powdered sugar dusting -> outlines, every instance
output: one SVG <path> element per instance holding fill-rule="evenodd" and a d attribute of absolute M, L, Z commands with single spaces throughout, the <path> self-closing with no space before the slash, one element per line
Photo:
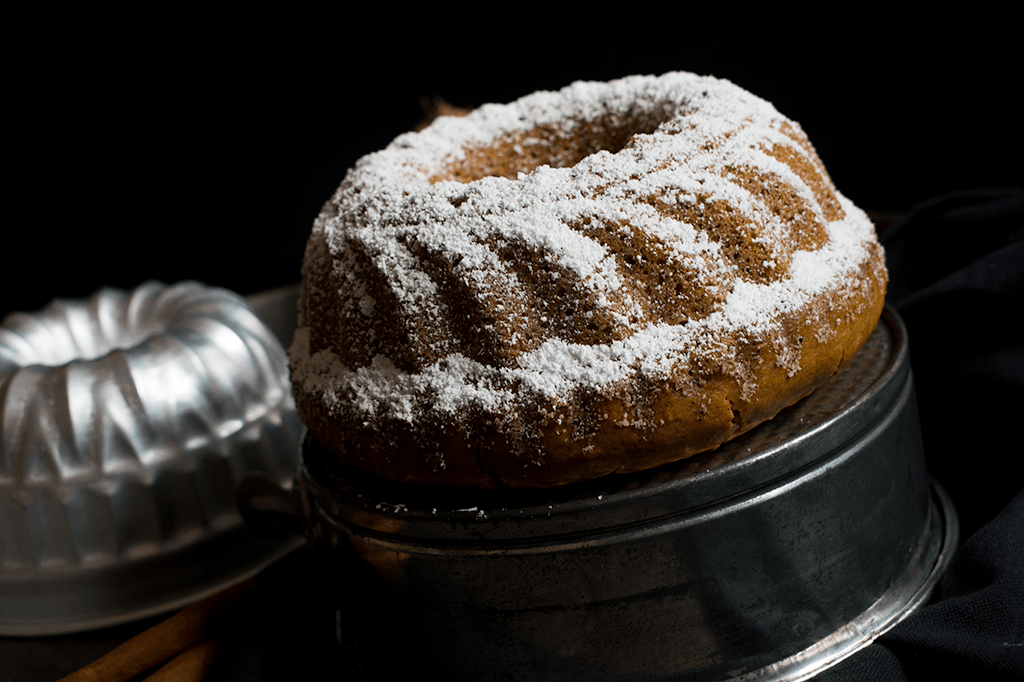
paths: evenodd
<path fill-rule="evenodd" d="M 333 414 L 415 422 L 423 414 L 487 414 L 506 421 L 527 403 L 566 404 L 582 391 L 610 393 L 623 390 L 637 374 L 687 383 L 697 362 L 730 372 L 737 337 L 767 344 L 777 334 L 781 317 L 805 314 L 809 303 L 824 292 L 841 291 L 877 252 L 873 229 L 865 215 L 833 189 L 800 129 L 766 102 L 725 81 L 676 72 L 659 77 L 633 77 L 609 83 L 576 83 L 559 92 L 539 92 L 508 105 L 486 105 L 464 118 L 440 118 L 424 131 L 400 136 L 384 150 L 361 159 L 316 222 L 313 240 L 328 246 L 308 249 L 305 271 L 328 303 L 304 295 L 302 320 L 309 326 L 330 316 L 340 336 L 329 342 L 302 328 L 291 350 L 295 388 L 332 407 Z M 613 139 L 631 125 L 642 131 L 625 137 L 622 148 L 576 151 L 576 139 L 589 134 Z M 474 169 L 508 162 L 508 167 L 477 178 Z M 554 149 L 548 158 L 529 159 L 544 144 Z M 798 352 L 786 349 L 786 362 L 798 367 Z M 821 205 L 824 196 L 835 197 L 836 209 Z"/>

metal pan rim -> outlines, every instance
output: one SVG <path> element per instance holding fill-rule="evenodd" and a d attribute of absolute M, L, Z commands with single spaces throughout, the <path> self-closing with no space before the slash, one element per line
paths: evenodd
<path fill-rule="evenodd" d="M 905 573 L 863 613 L 832 634 L 809 647 L 774 664 L 740 676 L 727 678 L 729 682 L 800 682 L 811 678 L 870 645 L 916 611 L 926 603 L 951 562 L 959 542 L 959 522 L 952 500 L 940 483 L 930 479 L 931 499 L 930 519 L 919 545 L 920 555 L 917 561 L 911 561 Z"/>

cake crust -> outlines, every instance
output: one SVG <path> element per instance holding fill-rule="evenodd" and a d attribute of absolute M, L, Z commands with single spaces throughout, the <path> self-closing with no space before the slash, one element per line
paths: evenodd
<path fill-rule="evenodd" d="M 556 93 L 539 92 L 508 105 L 487 105 L 461 118 L 442 117 L 421 132 L 404 135 L 356 165 L 316 220 L 304 260 L 299 328 L 291 350 L 293 387 L 299 412 L 318 441 L 346 462 L 394 480 L 478 487 L 547 487 L 656 466 L 716 447 L 791 405 L 830 377 L 866 340 L 881 314 L 887 277 L 882 252 L 868 218 L 836 190 L 802 130 L 767 103 L 725 81 L 675 72 L 603 83 L 577 83 Z"/>

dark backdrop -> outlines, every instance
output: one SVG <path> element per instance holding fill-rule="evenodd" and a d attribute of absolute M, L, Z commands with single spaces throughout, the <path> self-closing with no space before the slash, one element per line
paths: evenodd
<path fill-rule="evenodd" d="M 536 15 L 505 7 L 467 25 L 439 12 L 421 11 L 412 16 L 385 7 L 367 14 L 287 16 L 249 12 L 241 16 L 158 14 L 143 16 L 66 15 L 12 22 L 13 59 L 8 62 L 6 109 L 15 115 L 8 134 L 9 202 L 15 209 L 2 227 L 4 261 L 0 315 L 12 309 L 37 309 L 54 296 L 85 296 L 102 284 L 133 287 L 149 277 L 169 282 L 190 277 L 247 293 L 297 280 L 305 239 L 314 216 L 353 162 L 414 125 L 422 114 L 421 99 L 438 96 L 463 107 L 510 100 L 538 89 L 556 89 L 575 80 L 686 70 L 727 78 L 772 102 L 805 127 L 841 191 L 867 210 L 900 211 L 943 190 L 1022 184 L 1022 142 L 1014 76 L 1019 80 L 1006 18 L 951 19 L 942 23 L 895 22 L 891 17 L 835 18 L 814 23 L 776 12 L 745 18 L 738 10 L 708 11 L 682 7 L 664 12 L 618 5 L 610 16 L 572 13 Z"/>
<path fill-rule="evenodd" d="M 0 233 L 0 312 L 37 309 L 55 296 L 84 297 L 103 284 L 130 288 L 151 277 L 168 282 L 191 278 L 249 293 L 296 281 L 311 221 L 352 163 L 418 122 L 423 98 L 442 97 L 461 107 L 512 99 L 538 89 L 556 89 L 577 79 L 600 79 L 680 69 L 724 77 L 769 100 L 805 127 L 841 192 L 884 219 L 946 192 L 983 187 L 1024 187 L 1019 97 L 1021 72 L 1015 21 L 971 7 L 939 19 L 900 19 L 884 14 L 849 16 L 830 8 L 828 20 L 766 11 L 757 16 L 676 5 L 672 12 L 621 3 L 600 15 L 495 5 L 473 12 L 468 26 L 458 16 L 425 10 L 400 13 L 390 5 L 347 16 L 257 14 L 253 8 L 238 16 L 164 13 L 7 16 L 4 92 L 6 191 Z M 1021 193 L 957 196 L 929 206 L 892 232 L 893 299 L 904 296 L 930 468 L 953 492 L 969 543 L 943 587 L 943 600 L 841 668 L 829 679 L 935 679 L 935 671 L 986 672 L 985 679 L 1019 679 L 1022 594 L 1020 529 L 1024 513 L 1014 466 L 1019 438 L 1007 445 L 1000 431 L 1020 418 L 1024 356 L 1014 321 L 1021 307 Z M 269 630 L 224 659 L 220 679 L 265 679 L 241 673 L 265 658 L 294 664 L 290 641 Z M 979 255 L 962 251 L 958 239 L 977 234 L 998 236 L 1000 264 L 983 257 L 964 270 L 944 267 Z M 289 591 L 281 603 L 298 609 Z"/>

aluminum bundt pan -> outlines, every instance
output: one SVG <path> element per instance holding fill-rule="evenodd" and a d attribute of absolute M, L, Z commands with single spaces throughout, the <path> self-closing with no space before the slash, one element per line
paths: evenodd
<path fill-rule="evenodd" d="M 506 494 L 440 490 L 387 482 L 338 463 L 307 438 L 299 486 L 318 546 L 336 576 L 340 665 L 368 679 L 417 679 L 416 670 L 401 668 L 403 660 L 452 680 L 617 680 L 804 680 L 868 644 L 925 602 L 952 555 L 959 534 L 955 511 L 941 487 L 929 480 L 925 466 L 904 327 L 894 311 L 887 309 L 876 331 L 850 364 L 817 391 L 775 418 L 713 452 L 658 469 L 548 491 Z"/>
<path fill-rule="evenodd" d="M 294 538 L 282 542 L 263 539 L 247 529 L 235 503 L 236 484 L 249 472 L 260 471 L 286 487 L 295 479 L 301 428 L 291 395 L 285 349 L 294 328 L 296 290 L 273 291 L 247 300 L 231 292 L 190 282 L 169 286 L 151 281 L 130 292 L 104 288 L 85 301 L 56 300 L 37 314 L 14 313 L 4 318 L 0 333 L 0 635 L 42 635 L 74 632 L 130 621 L 183 606 L 253 574 L 300 543 Z"/>

